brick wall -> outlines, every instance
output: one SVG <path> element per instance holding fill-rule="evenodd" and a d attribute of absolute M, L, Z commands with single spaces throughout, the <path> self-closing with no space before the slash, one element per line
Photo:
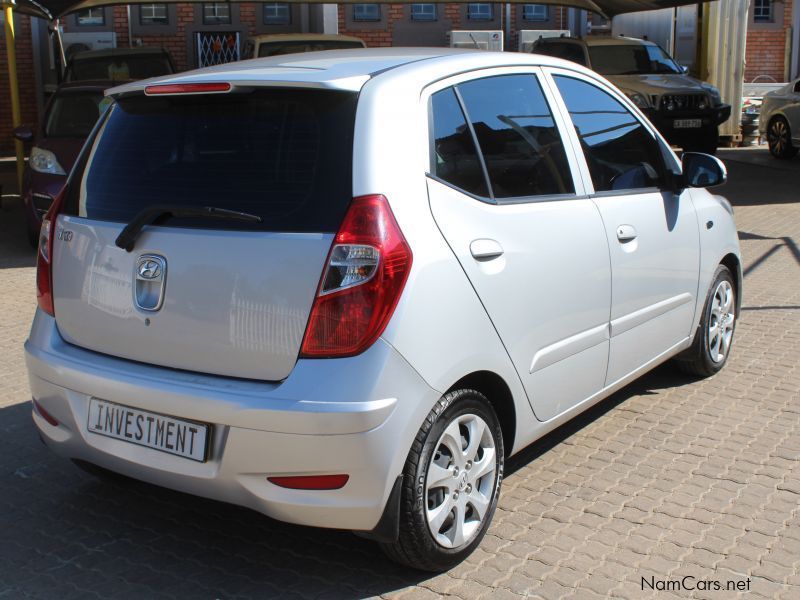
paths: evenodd
<path fill-rule="evenodd" d="M 746 42 L 746 65 L 744 78 L 745 82 L 750 82 L 758 76 L 764 76 L 759 81 L 769 81 L 770 77 L 779 82 L 784 80 L 784 63 L 787 29 L 791 24 L 793 0 L 786 0 L 782 2 L 775 2 L 773 6 L 775 11 L 774 22 L 770 24 L 754 23 L 752 19 L 752 5 L 751 9 Z"/>
<path fill-rule="evenodd" d="M 23 123 L 34 125 L 38 122 L 37 108 L 36 104 L 33 53 L 30 18 L 19 14 L 15 20 L 17 71 L 19 81 L 20 103 Z M 10 155 L 14 153 L 14 145 L 12 135 L 12 120 L 9 81 L 6 53 L 5 36 L 0 34 L 0 155 Z"/>

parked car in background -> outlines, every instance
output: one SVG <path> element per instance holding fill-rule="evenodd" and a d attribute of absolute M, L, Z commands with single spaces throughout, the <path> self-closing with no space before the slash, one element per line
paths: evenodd
<path fill-rule="evenodd" d="M 275 57 L 212 67 L 152 82 L 127 83 L 108 92 L 114 98 L 43 224 L 37 264 L 38 308 L 26 346 L 34 422 L 47 446 L 67 458 L 178 490 L 239 504 L 291 523 L 353 530 L 380 543 L 391 558 L 416 569 L 446 570 L 465 558 L 480 544 L 497 506 L 505 459 L 670 357 L 699 377 L 720 372 L 729 357 L 743 287 L 738 239 L 730 203 L 702 188 L 725 182 L 725 167 L 713 156 L 686 152 L 680 161 L 627 97 L 599 75 L 573 63 L 539 55 L 430 48 L 382 48 Z"/>
<path fill-rule="evenodd" d="M 345 49 L 363 48 L 367 46 L 364 41 L 356 37 L 342 35 L 303 33 L 299 34 L 271 34 L 255 36 L 246 41 L 242 54 L 242 59 L 276 56 L 286 54 Z"/>
<path fill-rule="evenodd" d="M 715 154 L 719 139 L 718 126 L 730 117 L 731 107 L 722 102 L 719 90 L 714 86 L 689 76 L 686 69 L 677 64 L 667 52 L 651 41 L 619 36 L 620 37 L 556 38 L 541 38 L 534 44 L 532 52 L 558 57 L 586 66 L 604 76 L 621 89 L 654 124 L 669 143 L 679 146 L 685 150 Z"/>
<path fill-rule="evenodd" d="M 108 80 L 120 82 L 150 78 L 175 73 L 175 68 L 171 56 L 165 48 L 136 47 L 138 48 L 118 48 L 102 50 L 77 52 L 68 59 L 64 75 L 64 82 L 94 80 Z"/>
<path fill-rule="evenodd" d="M 116 83 L 109 81 L 82 81 L 62 84 L 51 97 L 47 104 L 39 127 L 35 130 L 28 126 L 17 127 L 14 131 L 15 138 L 25 143 L 32 144 L 24 177 L 22 194 L 25 210 L 28 239 L 33 246 L 37 245 L 41 220 L 62 188 L 71 169 L 85 141 L 103 110 L 111 100 L 104 97 L 104 91 Z"/>
<path fill-rule="evenodd" d="M 760 112 L 759 129 L 761 135 L 766 137 L 771 154 L 780 159 L 789 159 L 795 156 L 800 148 L 800 79 L 796 79 L 778 90 L 767 93 L 763 98 Z"/>

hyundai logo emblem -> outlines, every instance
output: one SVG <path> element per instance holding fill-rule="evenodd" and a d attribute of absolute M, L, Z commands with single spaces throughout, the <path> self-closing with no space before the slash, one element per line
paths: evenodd
<path fill-rule="evenodd" d="M 139 277 L 143 279 L 152 280 L 158 279 L 162 273 L 162 266 L 160 262 L 149 258 L 143 257 L 139 262 L 138 271 Z"/>

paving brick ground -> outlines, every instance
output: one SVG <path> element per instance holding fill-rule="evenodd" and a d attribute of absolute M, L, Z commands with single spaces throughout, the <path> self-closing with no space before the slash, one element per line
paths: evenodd
<path fill-rule="evenodd" d="M 22 346 L 33 311 L 34 261 L 18 226 L 18 206 L 9 200 L 0 212 L 0 598 L 186 598 L 291 597 L 350 598 L 378 595 L 407 599 L 440 597 L 545 598 L 735 597 L 727 591 L 655 592 L 642 589 L 642 577 L 659 581 L 682 579 L 750 582 L 749 598 L 800 599 L 800 249 L 800 158 L 782 164 L 749 151 L 727 152 L 732 181 L 724 192 L 734 200 L 746 266 L 746 295 L 731 362 L 722 373 L 707 381 L 695 381 L 664 365 L 512 460 L 493 526 L 480 549 L 464 564 L 439 577 L 404 571 L 385 560 L 370 543 L 345 532 L 321 531 L 280 524 L 249 511 L 133 482 L 101 483 L 43 449 L 31 422 Z"/>

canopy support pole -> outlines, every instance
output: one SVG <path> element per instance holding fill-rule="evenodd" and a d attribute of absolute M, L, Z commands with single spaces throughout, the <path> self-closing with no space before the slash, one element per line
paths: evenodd
<path fill-rule="evenodd" d="M 15 45 L 14 16 L 14 5 L 11 1 L 3 4 L 5 20 L 4 26 L 8 68 L 10 94 L 11 98 L 12 126 L 16 127 L 21 125 L 21 116 Z M 22 142 L 15 139 L 15 143 L 17 174 L 18 194 L 22 196 L 24 165 L 24 147 Z"/>

